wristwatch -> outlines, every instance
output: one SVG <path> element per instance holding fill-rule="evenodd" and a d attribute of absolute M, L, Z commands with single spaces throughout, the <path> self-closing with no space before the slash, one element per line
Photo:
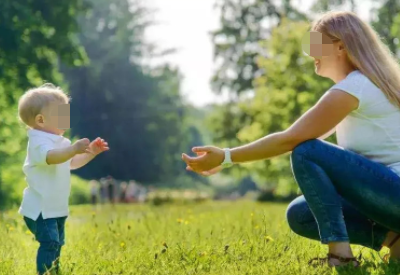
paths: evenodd
<path fill-rule="evenodd" d="M 224 148 L 223 151 L 224 149 L 224 153 L 225 155 L 224 160 L 221 165 L 223 169 L 224 168 L 228 168 L 234 165 L 233 164 L 231 157 L 231 153 L 229 148 Z"/>

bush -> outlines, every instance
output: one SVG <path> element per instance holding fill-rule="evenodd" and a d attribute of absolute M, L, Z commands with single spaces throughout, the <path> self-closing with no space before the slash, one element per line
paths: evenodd
<path fill-rule="evenodd" d="M 293 200 L 297 197 L 300 196 L 296 193 L 291 193 L 283 195 L 277 195 L 275 191 L 275 189 L 270 189 L 266 190 L 263 190 L 259 195 L 257 199 L 257 201 L 262 202 L 289 202 Z"/>
<path fill-rule="evenodd" d="M 16 162 L 16 164 L 0 167 L 2 168 L 0 182 L 1 189 L 0 190 L 0 208 L 4 210 L 5 209 L 18 208 L 22 200 L 23 191 L 27 186 L 22 169 L 22 164 Z"/>
<path fill-rule="evenodd" d="M 1 184 L 0 195 L 1 200 L 0 203 L 0 209 L 4 210 L 6 209 L 17 208 L 20 206 L 22 199 L 23 191 L 27 186 L 22 170 L 21 166 L 19 163 L 3 169 L 0 180 Z M 72 174 L 71 177 L 71 190 L 70 205 L 85 204 L 90 203 L 90 196 L 89 187 L 87 181 L 77 176 Z"/>
<path fill-rule="evenodd" d="M 146 202 L 147 202 L 155 206 L 160 206 L 166 204 L 182 204 L 201 203 L 207 201 L 209 198 L 209 194 L 196 190 L 159 190 L 154 192 L 149 193 Z"/>
<path fill-rule="evenodd" d="M 71 177 L 71 188 L 70 205 L 73 205 L 86 204 L 90 203 L 90 198 L 89 185 L 87 181 L 77 176 L 72 174 Z"/>

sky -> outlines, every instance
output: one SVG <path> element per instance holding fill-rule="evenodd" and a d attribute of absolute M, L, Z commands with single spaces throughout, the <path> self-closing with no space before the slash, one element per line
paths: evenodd
<path fill-rule="evenodd" d="M 196 106 L 200 107 L 213 102 L 222 102 L 227 99 L 226 95 L 221 96 L 217 96 L 211 91 L 210 84 L 210 80 L 215 70 L 213 59 L 213 47 L 211 39 L 210 32 L 219 28 L 219 12 L 213 6 L 216 0 L 146 0 L 145 2 L 148 7 L 156 10 L 153 17 L 157 24 L 151 27 L 146 31 L 145 36 L 148 41 L 155 43 L 162 49 L 171 48 L 177 49 L 177 53 L 171 55 L 165 59 L 168 63 L 178 66 L 184 78 L 182 85 L 182 94 L 188 101 Z M 355 1 L 362 3 L 358 12 L 361 18 L 367 19 L 370 6 L 369 1 L 361 0 Z M 313 0 L 294 0 L 295 7 L 302 7 L 302 10 L 308 9 Z"/>

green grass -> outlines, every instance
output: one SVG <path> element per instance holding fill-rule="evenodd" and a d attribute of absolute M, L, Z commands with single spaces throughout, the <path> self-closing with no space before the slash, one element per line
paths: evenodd
<path fill-rule="evenodd" d="M 62 254 L 62 274 L 87 275 L 136 274 L 238 274 L 359 274 L 400 274 L 400 265 L 384 264 L 377 253 L 366 249 L 362 250 L 363 257 L 362 268 L 355 270 L 351 268 L 344 268 L 336 270 L 325 267 L 310 267 L 307 263 L 309 259 L 318 256 L 325 256 L 327 248 L 317 242 L 301 238 L 290 231 L 284 218 L 286 205 L 270 204 L 259 204 L 252 202 L 212 202 L 196 205 L 170 205 L 159 207 L 133 205 L 117 206 L 113 209 L 109 206 L 93 211 L 92 206 L 71 207 L 71 215 L 67 222 L 67 239 Z M 28 232 L 21 218 L 14 210 L 3 214 L 0 229 L 0 275 L 35 275 L 35 256 L 38 245 Z M 354 250 L 358 256 L 361 247 L 355 246 Z"/>

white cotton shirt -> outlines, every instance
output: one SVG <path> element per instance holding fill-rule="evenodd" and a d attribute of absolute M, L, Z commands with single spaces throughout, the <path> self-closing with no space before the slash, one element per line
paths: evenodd
<path fill-rule="evenodd" d="M 64 163 L 55 165 L 48 165 L 46 161 L 47 152 L 54 149 L 59 149 L 67 147 L 71 145 L 71 141 L 63 136 L 56 135 L 33 129 L 28 131 L 28 135 L 29 139 L 27 149 L 27 155 L 23 167 L 23 171 L 26 177 L 28 187 L 24 189 L 22 203 L 19 210 L 19 213 L 33 220 L 37 220 L 41 212 L 44 219 L 63 217 L 68 216 L 69 212 L 68 204 L 70 192 L 70 160 Z"/>
<path fill-rule="evenodd" d="M 352 112 L 342 121 L 336 127 L 337 141 L 339 146 L 351 150 L 372 160 L 387 166 L 400 176 L 400 108 L 391 103 L 380 89 L 363 74 L 358 70 L 352 72 L 343 80 L 332 86 L 330 90 L 335 89 L 339 89 L 352 95 L 359 100 L 359 105 L 358 109 Z"/>

